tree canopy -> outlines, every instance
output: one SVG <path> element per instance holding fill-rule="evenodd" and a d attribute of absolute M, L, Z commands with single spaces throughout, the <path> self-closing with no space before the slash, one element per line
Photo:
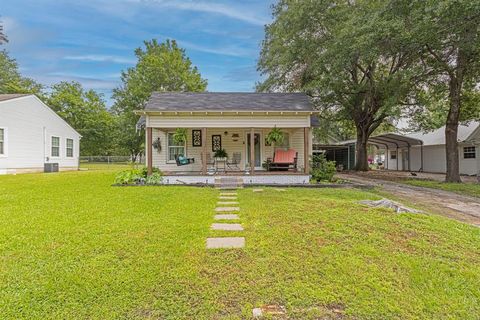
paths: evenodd
<path fill-rule="evenodd" d="M 43 88 L 41 85 L 32 79 L 25 77 L 20 74 L 16 60 L 10 57 L 5 49 L 0 52 L 0 94 L 17 93 L 30 93 L 40 95 Z"/>
<path fill-rule="evenodd" d="M 207 81 L 202 78 L 198 70 L 186 55 L 185 50 L 178 47 L 176 41 L 170 40 L 160 43 L 155 39 L 144 42 L 144 48 L 136 48 L 135 53 L 138 60 L 135 66 L 124 71 L 121 76 L 122 85 L 114 90 L 113 98 L 115 99 L 113 110 L 120 118 L 120 135 L 122 139 L 118 142 L 127 149 L 134 158 L 143 151 L 144 137 L 136 132 L 135 126 L 139 117 L 134 114 L 134 110 L 142 109 L 153 91 L 158 91 L 162 92 L 175 91 L 202 92 L 207 88 Z"/>
<path fill-rule="evenodd" d="M 52 86 L 51 91 L 46 100 L 47 104 L 58 114 L 82 135 L 80 146 L 82 155 L 111 155 L 115 148 L 115 120 L 113 116 L 107 109 L 104 101 L 101 95 L 92 90 L 84 90 L 80 84 L 76 82 L 61 82 Z"/>
<path fill-rule="evenodd" d="M 357 170 L 368 170 L 367 153 L 367 139 L 386 119 L 399 116 L 401 102 L 407 98 L 411 86 L 413 74 L 410 69 L 415 63 L 411 52 L 399 43 L 405 43 L 402 21 L 394 21 L 394 16 L 384 9 L 386 5 L 383 1 L 334 1 L 330 0 L 308 1 L 281 0 L 274 8 L 274 22 L 267 27 L 259 64 L 259 70 L 268 77 L 257 87 L 260 91 L 284 90 L 289 91 L 303 91 L 311 95 L 319 108 L 324 108 L 323 114 L 331 117 L 333 121 L 349 120 L 355 125 L 357 141 Z"/>

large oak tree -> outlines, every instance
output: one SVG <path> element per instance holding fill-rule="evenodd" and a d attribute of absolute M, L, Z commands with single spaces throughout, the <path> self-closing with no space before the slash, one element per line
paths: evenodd
<path fill-rule="evenodd" d="M 328 109 L 323 113 L 334 115 L 332 121 L 348 120 L 352 122 L 356 129 L 357 151 L 356 170 L 368 170 L 367 151 L 367 140 L 377 128 L 388 119 L 399 115 L 401 102 L 404 102 L 411 88 L 414 72 L 415 59 L 408 45 L 408 35 L 402 32 L 404 22 L 386 9 L 385 1 L 354 1 L 326 0 L 310 1 L 283 0 L 274 6 L 274 22 L 266 27 L 266 34 L 259 63 L 259 69 L 266 77 L 265 81 L 258 86 L 259 91 L 304 91 L 311 95 L 319 108 Z"/>

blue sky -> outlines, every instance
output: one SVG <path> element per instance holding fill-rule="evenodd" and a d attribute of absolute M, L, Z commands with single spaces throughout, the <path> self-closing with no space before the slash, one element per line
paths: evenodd
<path fill-rule="evenodd" d="M 22 73 L 48 86 L 63 80 L 75 80 L 90 88 L 102 92 L 109 101 L 111 90 L 118 85 L 121 71 L 135 64 L 134 49 L 142 45 L 142 41 L 154 38 L 163 41 L 168 38 L 177 40 L 208 82 L 208 91 L 253 91 L 255 83 L 261 78 L 255 68 L 264 34 L 264 25 L 271 21 L 271 5 L 275 0 L 227 0 L 223 1 L 203 0 L 196 1 L 182 0 L 42 0 L 0 0 L 0 18 L 10 42 L 5 47 L 18 62 Z"/>

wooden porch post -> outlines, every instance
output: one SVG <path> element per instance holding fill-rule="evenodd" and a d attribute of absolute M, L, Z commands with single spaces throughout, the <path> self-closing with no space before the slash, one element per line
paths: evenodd
<path fill-rule="evenodd" d="M 251 128 L 250 133 L 250 172 L 252 176 L 254 174 L 255 164 L 255 158 L 254 145 L 255 141 L 254 128 Z"/>
<path fill-rule="evenodd" d="M 202 174 L 205 175 L 207 174 L 207 149 L 208 151 L 207 144 L 207 128 L 202 128 L 202 149 L 203 147 L 202 156 Z"/>
<path fill-rule="evenodd" d="M 310 128 L 308 127 L 304 127 L 304 170 L 305 174 L 309 174 L 310 159 L 309 158 L 309 148 Z"/>
<path fill-rule="evenodd" d="M 147 127 L 147 174 L 150 176 L 152 173 L 152 129 L 151 127 Z"/>

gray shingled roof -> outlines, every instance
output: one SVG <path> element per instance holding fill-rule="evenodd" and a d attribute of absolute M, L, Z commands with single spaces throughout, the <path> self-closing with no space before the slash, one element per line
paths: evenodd
<path fill-rule="evenodd" d="M 31 94 L 0 94 L 0 101 L 4 101 L 13 99 L 25 96 L 29 96 Z"/>
<path fill-rule="evenodd" d="M 200 93 L 164 93 L 154 92 L 145 106 L 145 110 L 158 111 L 314 111 L 309 97 L 303 93 L 234 93 L 226 92 L 216 93 L 212 92 Z"/>

